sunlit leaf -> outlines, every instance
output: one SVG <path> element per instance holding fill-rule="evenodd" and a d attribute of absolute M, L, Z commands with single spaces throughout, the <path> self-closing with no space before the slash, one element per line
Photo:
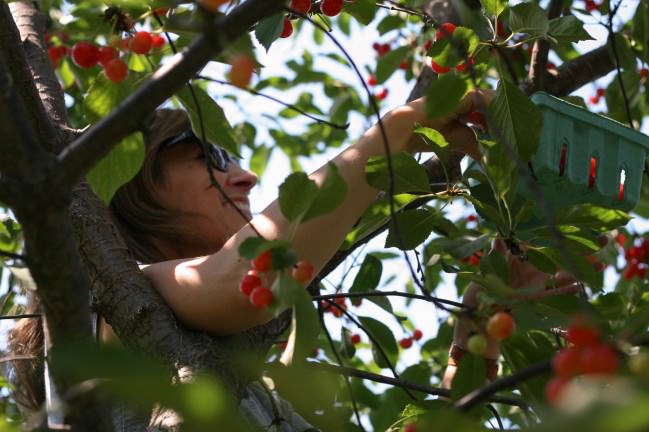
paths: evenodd
<path fill-rule="evenodd" d="M 428 117 L 434 118 L 448 115 L 455 112 L 460 102 L 465 95 L 467 90 L 467 82 L 462 78 L 454 74 L 446 74 L 439 77 L 431 83 L 427 91 L 427 101 L 426 105 Z"/>
<path fill-rule="evenodd" d="M 278 13 L 262 20 L 256 27 L 255 32 L 255 36 L 260 44 L 268 51 L 273 42 L 278 39 L 282 32 L 285 13 Z"/>
<path fill-rule="evenodd" d="M 402 62 L 410 52 L 411 48 L 407 46 L 403 46 L 392 50 L 378 59 L 376 70 L 376 75 L 377 83 L 380 84 L 384 83 L 399 67 Z"/>
<path fill-rule="evenodd" d="M 317 311 L 315 309 L 311 298 L 307 291 L 302 288 L 296 291 L 296 298 L 292 313 L 291 330 L 289 337 L 287 346 L 282 357 L 282 362 L 287 365 L 298 363 L 306 359 L 317 345 L 317 337 L 320 327 Z M 288 275 L 286 279 L 291 279 Z"/>
<path fill-rule="evenodd" d="M 557 40 L 560 43 L 576 42 L 578 41 L 593 40 L 593 38 L 584 28 L 584 24 L 573 15 L 567 15 L 550 20 L 548 32 L 550 36 Z"/>
<path fill-rule="evenodd" d="M 386 242 L 385 247 L 397 247 L 404 250 L 411 250 L 415 248 L 425 241 L 434 229 L 438 218 L 437 212 L 427 208 L 410 210 L 396 214 L 396 226 L 391 223 Z"/>
<path fill-rule="evenodd" d="M 523 33 L 543 37 L 547 34 L 549 27 L 549 23 L 546 12 L 536 3 L 528 2 L 524 2 L 513 6 L 510 10 L 510 14 L 509 23 L 512 30 L 517 33 Z"/>
<path fill-rule="evenodd" d="M 479 0 L 487 13 L 494 16 L 498 16 L 504 11 L 507 6 L 508 2 L 507 0 Z"/>
<path fill-rule="evenodd" d="M 372 352 L 374 360 L 380 367 L 387 367 L 395 362 L 398 355 L 398 350 L 396 340 L 391 330 L 383 323 L 373 318 L 359 316 L 358 318 L 364 328 L 373 339 L 371 343 L 372 345 Z M 382 352 L 387 356 L 387 360 L 381 353 Z"/>
<path fill-rule="evenodd" d="M 344 2 L 344 11 L 348 13 L 354 17 L 359 22 L 364 25 L 368 25 L 373 20 L 376 13 L 377 7 L 375 2 L 371 0 L 357 0 L 353 2 Z"/>
<path fill-rule="evenodd" d="M 391 156 L 392 168 L 394 177 L 394 193 L 430 193 L 430 188 L 427 175 L 425 169 L 410 155 L 406 153 L 398 153 Z M 366 178 L 369 184 L 381 190 L 386 191 L 390 191 L 390 180 L 388 162 L 386 158 L 381 156 L 370 157 L 365 168 Z"/>

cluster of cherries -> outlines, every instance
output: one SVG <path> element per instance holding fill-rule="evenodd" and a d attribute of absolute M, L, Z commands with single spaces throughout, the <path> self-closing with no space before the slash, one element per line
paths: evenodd
<path fill-rule="evenodd" d="M 322 0 L 320 4 L 320 11 L 324 16 L 334 17 L 341 13 L 343 6 L 343 0 Z M 312 5 L 311 0 L 291 0 L 289 7 L 295 11 L 303 15 L 307 15 L 311 11 Z M 284 17 L 282 33 L 281 31 L 280 38 L 288 38 L 293 32 L 293 26 L 288 15 Z"/>
<path fill-rule="evenodd" d="M 447 22 L 442 24 L 436 32 L 435 36 L 435 40 L 438 41 L 452 35 L 456 29 L 456 25 L 449 22 Z M 434 72 L 438 74 L 444 74 L 450 72 L 452 68 L 445 66 L 439 64 L 433 60 L 431 60 L 431 67 Z M 460 73 L 465 72 L 466 68 L 466 63 L 464 62 L 455 66 L 455 70 Z M 471 65 L 475 64 L 475 60 L 473 58 L 469 58 L 468 61 Z"/>
<path fill-rule="evenodd" d="M 599 103 L 601 98 L 605 96 L 605 89 L 601 88 L 597 88 L 596 91 L 595 95 L 589 97 L 589 103 L 595 105 Z"/>
<path fill-rule="evenodd" d="M 262 279 L 262 274 L 272 272 L 272 250 L 269 249 L 261 253 L 251 261 L 252 269 L 248 271 L 241 281 L 239 287 L 240 291 L 249 298 L 252 305 L 258 308 L 264 308 L 270 305 L 273 300 L 273 293 L 264 283 Z M 299 283 L 306 284 L 314 277 L 314 266 L 309 260 L 301 260 L 294 265 L 291 274 L 294 280 Z"/>
<path fill-rule="evenodd" d="M 624 248 L 624 256 L 627 262 L 627 266 L 621 276 L 626 280 L 630 280 L 637 276 L 639 279 L 644 279 L 646 275 L 649 262 L 649 239 L 645 238 L 637 245 L 633 244 L 629 247 L 625 249 L 626 237 L 621 233 L 616 236 L 616 241 L 620 247 Z"/>
<path fill-rule="evenodd" d="M 600 331 L 581 315 L 576 315 L 573 319 L 566 332 L 565 337 L 569 345 L 556 353 L 552 360 L 554 376 L 546 385 L 545 394 L 548 401 L 553 404 L 557 404 L 566 385 L 575 377 L 581 375 L 614 375 L 619 367 L 619 355 L 613 346 L 601 340 Z"/>
<path fill-rule="evenodd" d="M 423 334 L 421 330 L 417 329 L 415 329 L 412 334 L 411 336 L 403 338 L 399 341 L 399 346 L 403 349 L 407 349 L 411 347 L 412 346 L 414 341 L 419 341 L 423 336 Z"/>
<path fill-rule="evenodd" d="M 139 31 L 125 40 L 115 34 L 108 38 L 108 44 L 104 46 L 99 46 L 92 42 L 86 41 L 79 41 L 74 44 L 71 49 L 62 44 L 58 45 L 51 44 L 51 38 L 46 38 L 48 45 L 48 55 L 54 68 L 58 68 L 63 57 L 69 55 L 75 64 L 82 68 L 92 68 L 98 64 L 102 66 L 106 77 L 111 81 L 117 83 L 122 81 L 128 76 L 128 66 L 120 57 L 120 51 L 146 55 L 153 49 L 158 49 L 165 45 L 165 40 L 162 36 L 144 31 Z"/>

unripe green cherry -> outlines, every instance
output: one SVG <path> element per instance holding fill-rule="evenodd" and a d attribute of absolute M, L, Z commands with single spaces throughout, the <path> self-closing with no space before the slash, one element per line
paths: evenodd
<path fill-rule="evenodd" d="M 470 336 L 467 342 L 467 348 L 470 353 L 481 356 L 485 353 L 487 346 L 487 341 L 486 337 L 482 334 L 478 333 Z"/>

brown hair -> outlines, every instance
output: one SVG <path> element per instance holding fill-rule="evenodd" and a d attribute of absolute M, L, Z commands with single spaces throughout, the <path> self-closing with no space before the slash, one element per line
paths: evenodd
<path fill-rule="evenodd" d="M 147 118 L 142 127 L 145 149 L 145 158 L 141 169 L 133 179 L 119 188 L 112 200 L 109 208 L 113 222 L 119 230 L 129 249 L 136 259 L 142 263 L 150 263 L 169 259 L 156 245 L 155 238 L 173 243 L 192 242 L 201 242 L 200 233 L 193 232 L 188 224 L 183 224 L 181 218 L 188 215 L 165 208 L 156 187 L 163 182 L 163 174 L 160 169 L 157 156 L 164 141 L 190 128 L 191 124 L 186 111 L 167 109 L 161 109 L 156 111 Z M 43 337 L 41 319 L 21 319 L 9 333 L 9 350 L 16 355 L 34 357 L 13 361 L 12 380 L 17 388 L 13 395 L 21 408 L 32 410 L 38 409 L 45 399 L 43 373 Z M 29 304 L 28 310 L 32 312 L 39 311 L 39 301 L 34 295 Z"/>

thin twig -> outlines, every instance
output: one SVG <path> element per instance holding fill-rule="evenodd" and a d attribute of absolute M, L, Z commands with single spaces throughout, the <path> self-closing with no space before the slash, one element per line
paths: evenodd
<path fill-rule="evenodd" d="M 28 314 L 8 315 L 4 315 L 0 316 L 0 320 L 5 320 L 14 319 L 14 320 L 30 318 L 41 318 L 42 314 L 38 313 L 30 313 L 32 314 Z"/>
<path fill-rule="evenodd" d="M 550 372 L 552 368 L 550 360 L 546 360 L 515 372 L 511 375 L 496 380 L 464 396 L 455 403 L 453 406 L 461 411 L 467 411 L 479 403 L 488 400 L 488 398 L 497 392 L 514 386 L 521 382 L 539 375 Z"/>
<path fill-rule="evenodd" d="M 621 72 L 619 55 L 615 36 L 613 28 L 613 19 L 622 2 L 620 0 L 615 7 L 611 9 L 611 0 L 607 0 L 608 10 L 609 8 L 608 21 L 606 25 L 609 34 L 609 38 L 612 50 L 615 60 L 616 78 L 620 87 L 624 103 L 625 111 L 627 116 L 627 120 L 631 129 L 635 129 L 628 98 Z"/>
<path fill-rule="evenodd" d="M 250 88 L 243 89 L 244 90 L 254 95 L 263 97 L 273 101 L 299 113 L 300 114 L 313 120 L 320 124 L 324 124 L 335 129 L 344 130 L 348 129 L 349 125 L 349 122 L 341 125 L 314 116 L 302 110 L 296 106 L 283 101 L 267 94 L 262 93 Z M 197 75 L 196 79 L 204 80 L 230 86 L 236 87 L 235 85 L 227 81 L 217 79 L 201 75 Z"/>
<path fill-rule="evenodd" d="M 339 366 L 343 367 L 343 363 L 341 358 L 336 348 L 332 337 L 324 321 L 323 313 L 321 304 L 318 304 L 318 313 L 321 326 L 324 331 L 326 337 L 333 353 Z M 359 411 L 352 387 L 351 382 L 348 376 L 343 376 L 349 393 L 352 406 L 359 428 L 364 432 L 366 432 L 362 424 Z"/>
<path fill-rule="evenodd" d="M 395 296 L 408 298 L 422 300 L 434 303 L 440 303 L 452 306 L 465 310 L 472 310 L 473 307 L 454 301 L 441 298 L 418 294 L 395 291 L 366 291 L 368 292 L 363 292 L 328 294 L 313 296 L 313 300 L 331 300 L 337 298 L 357 298 L 382 297 Z"/>

